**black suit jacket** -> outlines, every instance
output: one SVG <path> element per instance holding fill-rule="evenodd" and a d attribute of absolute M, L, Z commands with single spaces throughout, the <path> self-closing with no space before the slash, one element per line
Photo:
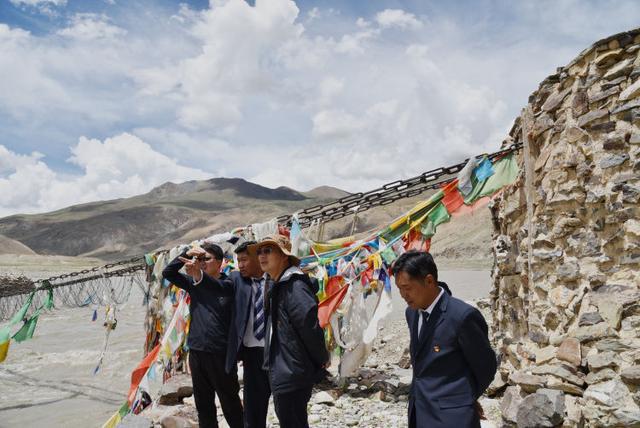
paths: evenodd
<path fill-rule="evenodd" d="M 418 336 L 418 317 L 422 316 L 419 311 L 407 308 L 406 317 L 411 336 L 410 351 L 413 374 L 409 403 L 409 427 L 480 427 L 480 422 L 474 404 L 492 381 L 497 369 L 496 357 L 488 339 L 488 327 L 481 313 L 475 308 L 445 292 L 429 317 L 424 335 Z"/>
<path fill-rule="evenodd" d="M 253 309 L 251 300 L 252 292 L 252 283 L 251 278 L 243 278 L 237 270 L 230 273 L 228 280 L 232 282 L 234 290 L 234 300 L 232 320 L 230 326 L 226 359 L 225 368 L 227 372 L 231 372 L 237 363 L 239 350 L 243 342 L 243 338 L 245 333 L 249 316 L 249 312 Z"/>

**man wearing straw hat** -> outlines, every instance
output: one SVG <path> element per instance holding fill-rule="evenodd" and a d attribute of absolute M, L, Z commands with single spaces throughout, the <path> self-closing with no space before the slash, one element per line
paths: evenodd
<path fill-rule="evenodd" d="M 308 428 L 307 405 L 310 399 L 313 385 L 324 378 L 329 361 L 329 356 L 325 345 L 323 330 L 319 327 L 318 314 L 317 285 L 299 268 L 300 260 L 291 253 L 291 244 L 288 238 L 280 235 L 272 235 L 249 248 L 257 254 L 261 269 L 265 272 L 264 283 L 267 294 L 265 301 L 267 320 L 265 332 L 265 366 L 269 372 L 269 379 L 274 400 L 275 410 L 282 428 Z"/>

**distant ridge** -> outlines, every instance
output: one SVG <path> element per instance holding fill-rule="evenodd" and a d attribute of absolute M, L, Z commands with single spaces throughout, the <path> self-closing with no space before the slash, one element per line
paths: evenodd
<path fill-rule="evenodd" d="M 44 255 L 91 256 L 109 260 L 142 253 L 179 242 L 185 242 L 245 224 L 264 221 L 279 215 L 288 214 L 306 207 L 332 201 L 349 193 L 332 187 L 322 186 L 307 192 L 299 192 L 287 187 L 269 188 L 238 178 L 213 178 L 213 179 L 180 183 L 165 183 L 144 194 L 126 198 L 75 205 L 49 213 L 30 215 L 14 215 L 0 219 L 0 233 L 13 242 L 24 245 L 21 251 L 31 250 Z M 11 248 L 18 249 L 14 243 Z"/>

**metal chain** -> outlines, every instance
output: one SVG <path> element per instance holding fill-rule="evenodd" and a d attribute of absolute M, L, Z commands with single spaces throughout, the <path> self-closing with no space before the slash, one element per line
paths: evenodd
<path fill-rule="evenodd" d="M 405 180 L 397 180 L 370 191 L 354 193 L 324 205 L 316 205 L 297 212 L 300 228 L 307 228 L 315 221 L 329 222 L 351 215 L 356 212 L 361 213 L 375 207 L 388 205 L 398 200 L 416 196 L 430 190 L 436 190 L 455 179 L 454 175 L 464 168 L 469 158 L 460 163 L 431 170 Z M 43 290 L 69 286 L 97 280 L 101 278 L 119 277 L 133 274 L 146 268 L 144 256 L 137 256 L 132 258 L 108 264 L 35 281 L 33 289 L 16 289 L 9 291 L 10 287 L 1 288 L 0 298 L 28 293 L 36 289 Z M 522 148 L 522 142 L 517 142 L 502 150 L 486 155 L 491 160 L 505 156 Z M 283 215 L 276 218 L 278 224 L 291 225 L 292 215 Z M 110 270 L 121 266 L 127 266 L 116 270 Z"/>

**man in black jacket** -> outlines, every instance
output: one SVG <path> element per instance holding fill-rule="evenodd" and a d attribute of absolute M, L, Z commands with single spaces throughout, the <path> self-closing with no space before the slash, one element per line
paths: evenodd
<path fill-rule="evenodd" d="M 475 308 L 458 299 L 451 297 L 446 284 L 438 281 L 437 267 L 431 255 L 425 252 L 410 251 L 402 255 L 394 262 L 392 269 L 397 287 L 407 304 L 406 317 L 410 332 L 410 352 L 413 376 L 409 399 L 409 428 L 428 427 L 479 427 L 483 411 L 477 401 L 494 378 L 497 367 L 496 357 L 488 339 L 488 327 L 481 313 Z"/>
<path fill-rule="evenodd" d="M 223 256 L 222 248 L 214 244 L 205 243 L 201 248 L 193 248 L 185 251 L 171 262 L 163 271 L 163 277 L 175 285 L 188 292 L 191 300 L 190 305 L 191 324 L 188 337 L 189 359 L 196 407 L 198 412 L 199 424 L 202 428 L 218 427 L 215 396 L 217 392 L 226 421 L 233 428 L 243 428 L 243 410 L 239 395 L 239 384 L 236 369 L 227 374 L 225 370 L 225 360 L 228 334 L 231 318 L 233 291 L 231 286 L 222 287 L 220 282 L 225 277 L 219 272 Z M 189 276 L 179 273 L 183 265 Z"/>
<path fill-rule="evenodd" d="M 233 281 L 234 293 L 234 313 L 230 327 L 226 367 L 227 373 L 237 369 L 237 359 L 241 360 L 243 364 L 243 382 L 244 418 L 245 428 L 265 428 L 268 408 L 269 398 L 271 394 L 268 372 L 263 368 L 264 362 L 264 339 L 266 322 L 264 302 L 265 290 L 261 279 L 263 274 L 256 255 L 248 250 L 249 245 L 255 244 L 255 240 L 241 243 L 235 250 L 238 263 L 238 271 L 231 272 L 229 279 Z"/>
<path fill-rule="evenodd" d="M 276 413 L 282 428 L 308 428 L 307 405 L 310 399 L 313 385 L 321 380 L 326 373 L 329 357 L 325 344 L 323 330 L 319 327 L 318 314 L 317 286 L 298 267 L 300 260 L 292 254 L 290 241 L 285 236 L 276 235 L 266 238 L 250 248 L 257 253 L 261 268 L 265 272 L 264 283 L 267 290 L 267 322 L 265 334 L 265 365 L 269 371 L 269 378 L 274 399 Z"/>

